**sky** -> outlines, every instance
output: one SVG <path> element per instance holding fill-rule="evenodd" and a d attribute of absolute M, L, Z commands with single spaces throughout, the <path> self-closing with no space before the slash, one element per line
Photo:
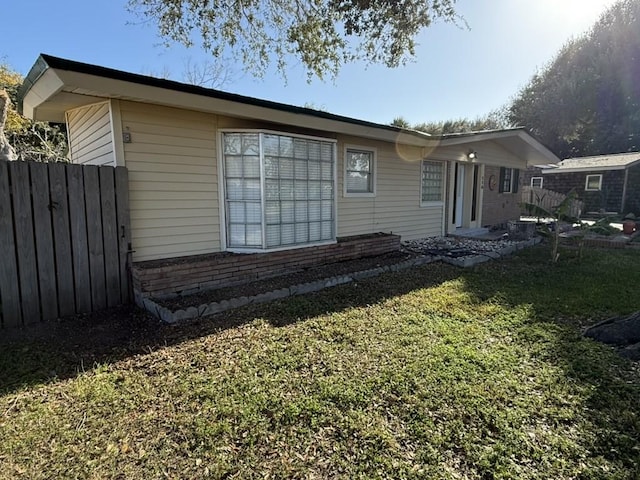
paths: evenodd
<path fill-rule="evenodd" d="M 292 62 L 285 81 L 276 71 L 258 79 L 238 69 L 234 61 L 230 63 L 231 80 L 220 89 L 235 93 L 300 106 L 310 105 L 335 114 L 387 124 L 400 115 L 412 124 L 461 118 L 476 118 L 504 105 L 524 86 L 535 72 L 544 67 L 567 41 L 586 32 L 614 0 L 457 0 L 456 9 L 468 25 L 469 29 L 445 23 L 435 23 L 419 35 L 416 58 L 408 65 L 394 69 L 355 63 L 344 66 L 335 80 L 308 82 L 302 69 Z M 53 5 L 49 0 L 0 1 L 3 17 L 16 20 L 3 24 L 3 41 L 0 45 L 0 62 L 25 75 L 41 53 L 136 73 L 162 75 L 169 74 L 172 79 L 182 81 L 186 63 L 201 64 L 207 59 L 206 53 L 197 47 L 189 49 L 176 45 L 167 48 L 162 45 L 153 25 L 142 23 L 126 9 L 126 0 L 64 0 Z"/>

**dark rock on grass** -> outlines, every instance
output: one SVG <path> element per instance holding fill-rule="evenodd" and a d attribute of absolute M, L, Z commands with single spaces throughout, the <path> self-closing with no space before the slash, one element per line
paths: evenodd
<path fill-rule="evenodd" d="M 613 317 L 588 328 L 584 333 L 585 336 L 601 342 L 615 346 L 620 355 L 633 361 L 640 361 L 640 310 L 627 316 L 621 317 Z"/>
<path fill-rule="evenodd" d="M 590 327 L 585 331 L 584 335 L 595 340 L 612 345 L 623 346 L 636 344 L 640 342 L 640 310 L 625 317 L 614 317 Z"/>

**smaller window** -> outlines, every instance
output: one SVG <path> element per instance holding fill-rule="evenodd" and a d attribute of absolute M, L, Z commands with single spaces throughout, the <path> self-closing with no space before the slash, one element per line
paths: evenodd
<path fill-rule="evenodd" d="M 502 186 L 502 192 L 505 193 L 509 193 L 513 190 L 512 189 L 513 169 L 509 168 L 505 168 L 504 171 L 503 181 Z"/>
<path fill-rule="evenodd" d="M 345 196 L 375 196 L 375 151 L 366 149 L 354 148 L 347 148 L 345 154 Z"/>
<path fill-rule="evenodd" d="M 602 174 L 597 174 L 595 175 L 587 175 L 585 185 L 585 191 L 600 191 L 602 184 Z"/>
<path fill-rule="evenodd" d="M 511 168 L 501 167 L 500 170 L 500 174 L 499 193 L 518 193 L 519 174 L 519 170 Z"/>
<path fill-rule="evenodd" d="M 426 205 L 443 202 L 444 184 L 444 163 L 435 161 L 423 161 L 422 164 L 421 187 L 421 205 Z"/>
<path fill-rule="evenodd" d="M 543 177 L 532 177 L 531 180 L 531 187 L 536 188 L 542 188 L 543 184 Z"/>

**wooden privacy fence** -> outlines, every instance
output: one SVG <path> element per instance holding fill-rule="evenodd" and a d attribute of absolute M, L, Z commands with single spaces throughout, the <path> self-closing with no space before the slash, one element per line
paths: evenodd
<path fill-rule="evenodd" d="M 564 194 L 557 192 L 541 188 L 527 186 L 523 186 L 521 189 L 521 202 L 540 206 L 546 210 L 551 211 L 561 203 L 567 197 Z M 570 206 L 568 214 L 572 217 L 579 218 L 581 215 L 583 207 L 583 202 L 574 198 Z M 526 206 L 521 205 L 521 215 L 531 215 Z"/>
<path fill-rule="evenodd" d="M 4 329 L 78 313 L 86 313 L 130 302 L 130 272 L 128 266 L 130 243 L 128 199 L 128 175 L 125 167 L 87 166 L 61 163 L 15 162 L 0 161 L 0 319 Z"/>

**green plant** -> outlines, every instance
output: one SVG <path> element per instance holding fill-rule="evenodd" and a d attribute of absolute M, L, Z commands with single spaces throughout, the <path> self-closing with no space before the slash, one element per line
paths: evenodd
<path fill-rule="evenodd" d="M 543 236 L 549 237 L 551 244 L 551 257 L 552 263 L 556 263 L 559 257 L 560 231 L 560 222 L 566 222 L 575 223 L 579 221 L 577 218 L 571 216 L 572 204 L 577 198 L 576 192 L 572 189 L 561 203 L 551 209 L 547 209 L 538 204 L 529 203 L 525 202 L 520 205 L 525 208 L 534 215 L 538 217 L 552 218 L 554 227 L 552 231 L 548 224 L 544 224 L 539 231 Z"/>

